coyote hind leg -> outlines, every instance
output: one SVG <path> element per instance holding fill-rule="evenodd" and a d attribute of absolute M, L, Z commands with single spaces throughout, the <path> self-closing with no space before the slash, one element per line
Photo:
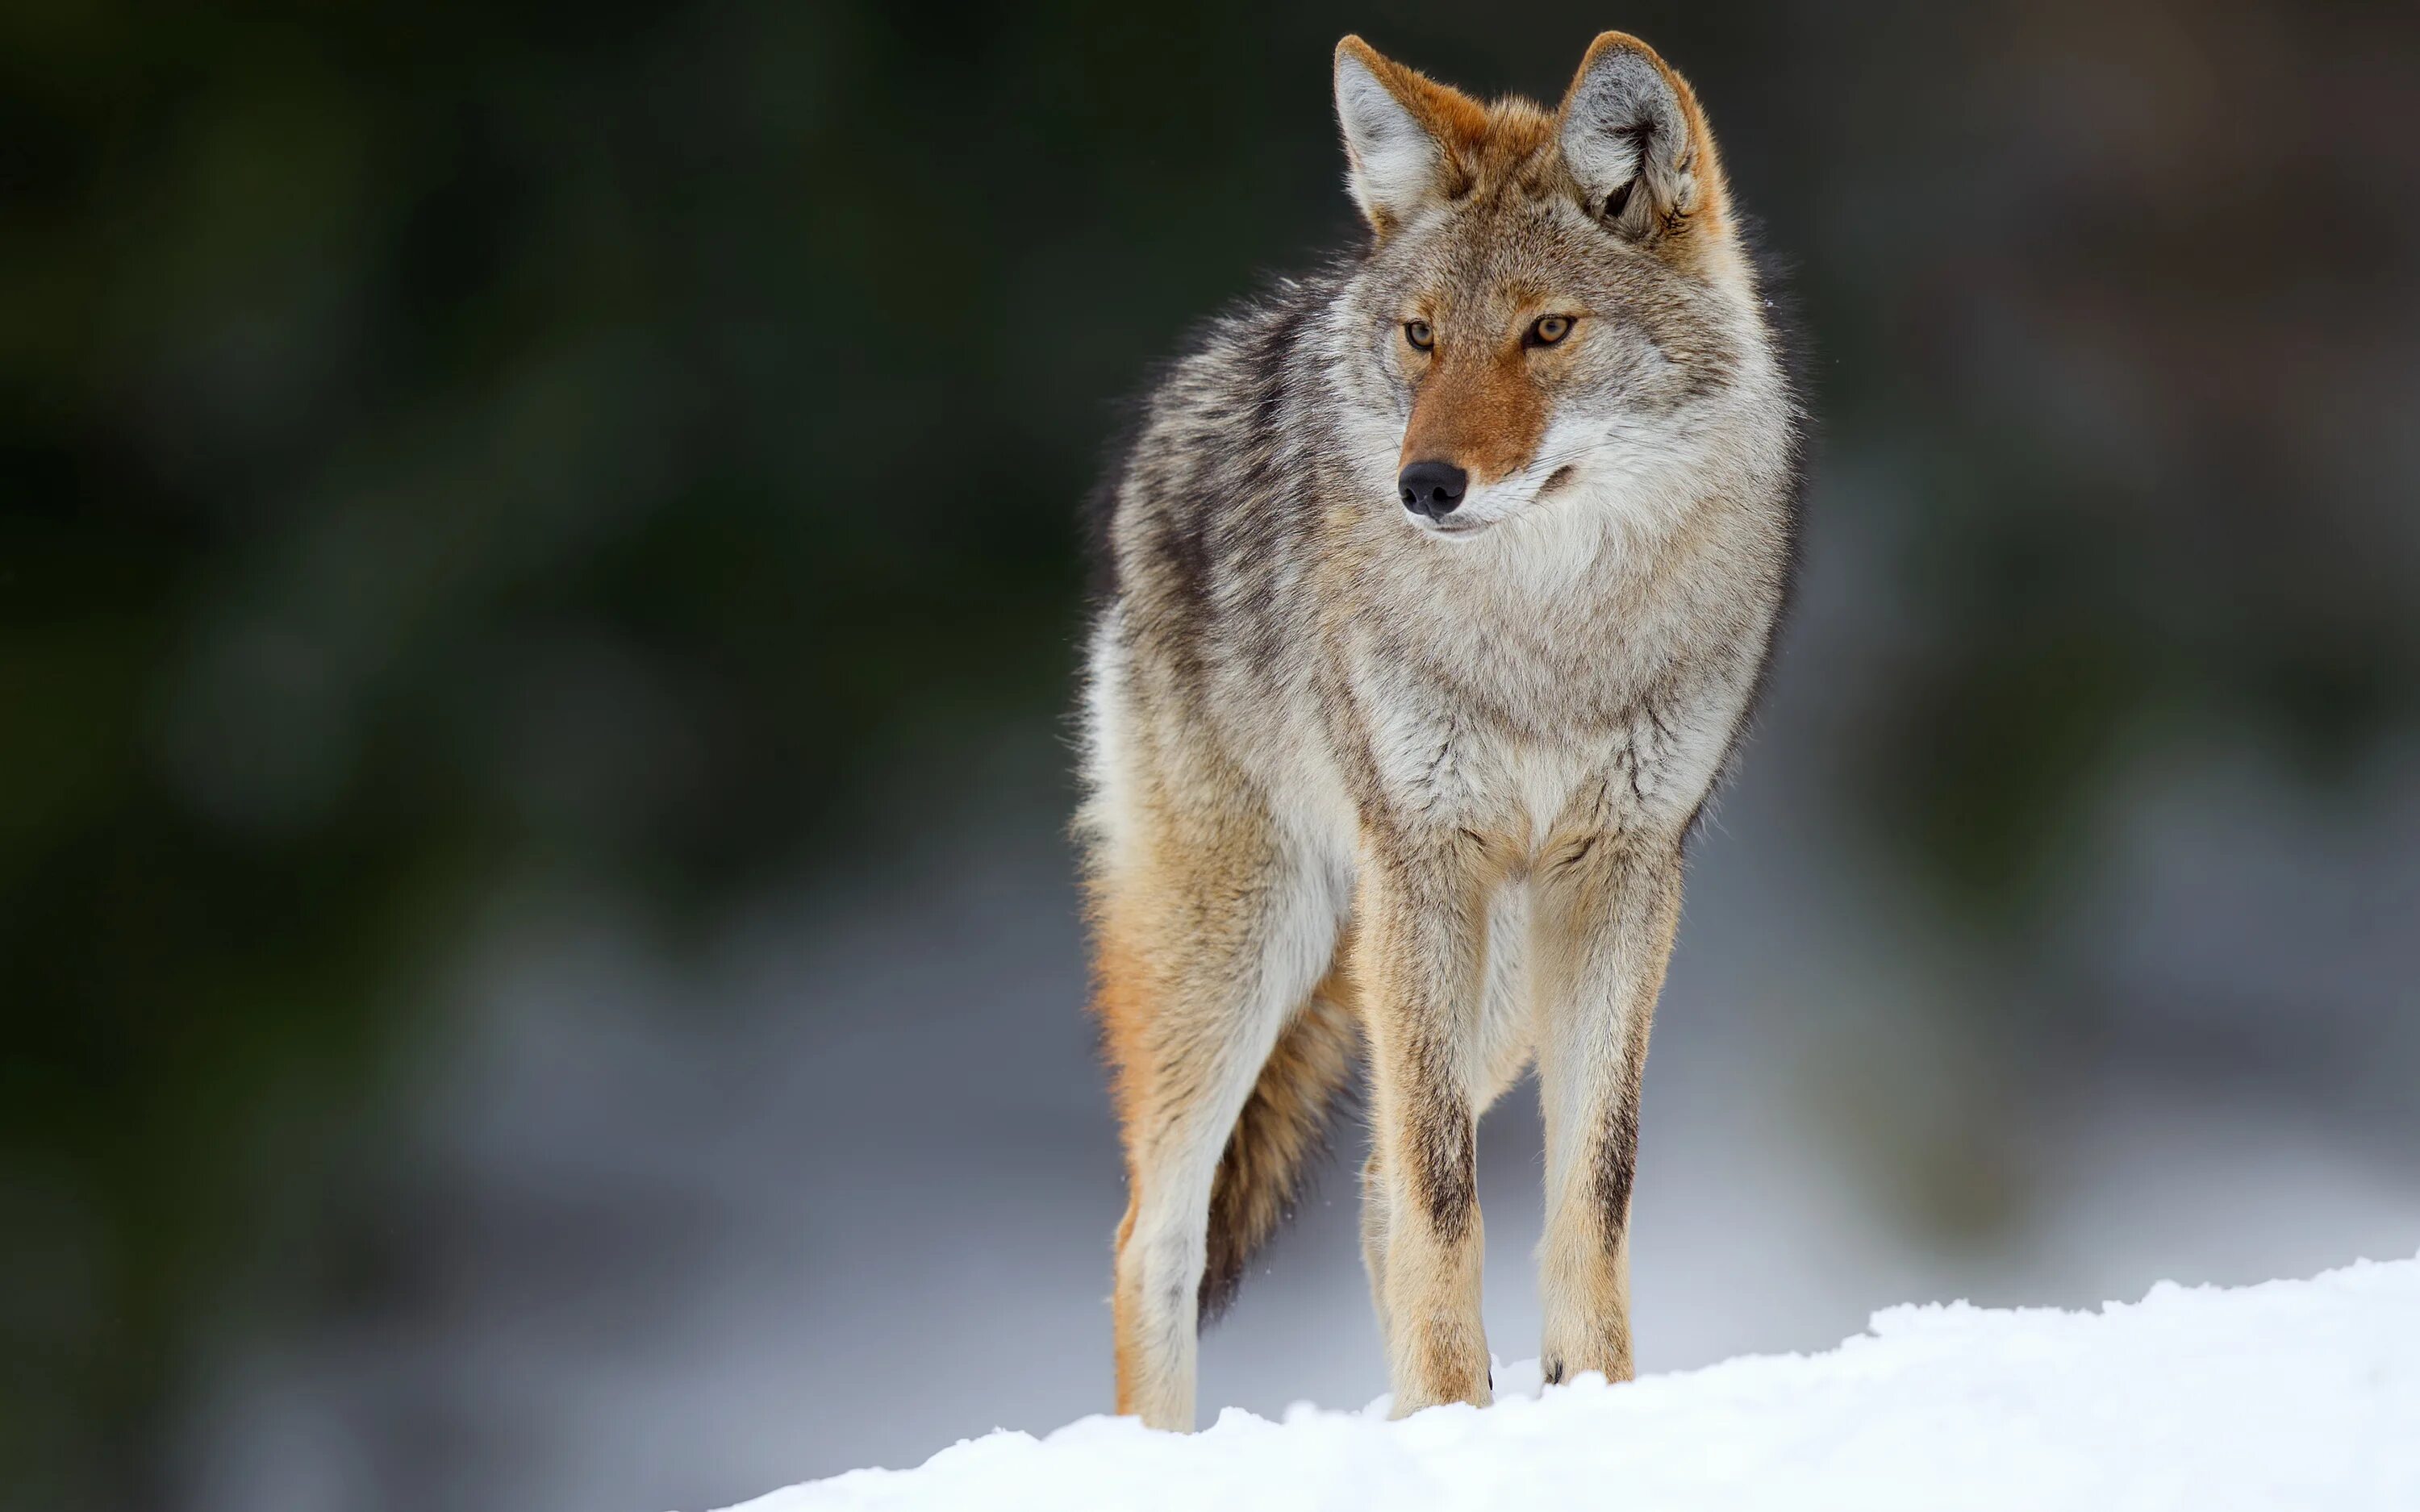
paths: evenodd
<path fill-rule="evenodd" d="M 1291 856 L 1258 815 L 1147 848 L 1168 861 L 1149 872 L 1095 878 L 1099 1008 L 1114 1069 L 1129 1182 L 1129 1203 L 1117 1235 L 1113 1303 L 1118 1410 L 1158 1428 L 1189 1429 L 1194 1424 L 1199 1297 L 1207 1257 L 1210 1203 L 1221 1156 L 1282 1028 L 1329 969 L 1342 908 L 1313 870 Z"/>

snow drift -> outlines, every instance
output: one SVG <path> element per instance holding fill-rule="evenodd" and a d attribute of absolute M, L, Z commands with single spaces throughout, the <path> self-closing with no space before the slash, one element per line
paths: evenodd
<path fill-rule="evenodd" d="M 1001 1431 L 943 1451 L 915 1471 L 860 1471 L 749 1502 L 743 1512 L 923 1511 L 1028 1512 L 1505 1508 L 1528 1512 L 1585 1502 L 1626 1508 L 1911 1510 L 2327 1508 L 2331 1512 L 2410 1512 L 2420 1507 L 2420 1258 L 2231 1290 L 2156 1286 L 2140 1304 L 2109 1304 L 2096 1314 L 1907 1305 L 1874 1315 L 1869 1332 L 1821 1356 L 1754 1357 L 1615 1387 L 1593 1376 L 1542 1392 L 1535 1364 L 1497 1367 L 1495 1408 L 1445 1407 L 1388 1423 L 1384 1398 L 1358 1413 L 1295 1407 L 1277 1424 L 1232 1409 L 1198 1436 L 1152 1433 L 1129 1419 L 1089 1417 L 1046 1437 Z"/>

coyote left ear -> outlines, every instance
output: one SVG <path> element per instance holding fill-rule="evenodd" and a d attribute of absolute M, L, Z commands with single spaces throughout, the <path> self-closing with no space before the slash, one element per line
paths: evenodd
<path fill-rule="evenodd" d="M 1626 33 L 1602 33 L 1590 48 L 1559 110 L 1559 137 L 1564 162 L 1590 214 L 1626 239 L 1650 245 L 1698 227 L 1713 228 L 1720 224 L 1724 194 L 1711 136 L 1691 87 L 1643 42 Z"/>

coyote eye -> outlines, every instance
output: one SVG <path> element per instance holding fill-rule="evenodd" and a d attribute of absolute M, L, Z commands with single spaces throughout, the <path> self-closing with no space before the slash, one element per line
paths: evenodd
<path fill-rule="evenodd" d="M 1538 319 L 1528 332 L 1528 344 L 1535 346 L 1550 346 L 1561 341 L 1568 333 L 1573 323 L 1570 317 L 1558 315 L 1548 315 Z"/>
<path fill-rule="evenodd" d="M 1405 339 L 1416 349 L 1428 352 L 1433 347 L 1433 332 L 1428 322 L 1418 318 L 1405 323 L 1403 329 Z"/>

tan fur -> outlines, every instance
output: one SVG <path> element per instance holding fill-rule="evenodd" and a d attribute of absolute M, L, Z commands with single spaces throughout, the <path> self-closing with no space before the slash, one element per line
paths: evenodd
<path fill-rule="evenodd" d="M 1547 1215 L 1540 1259 L 1547 1374 L 1629 1378 L 1628 1221 L 1648 1033 L 1680 914 L 1683 841 L 1733 749 L 1768 655 L 1791 565 L 1795 421 L 1701 108 L 1686 83 L 1634 38 L 1599 37 L 1559 108 L 1475 101 L 1346 38 L 1335 58 L 1353 192 L 1373 238 L 1359 262 L 1220 325 L 1164 384 L 1116 486 L 1109 543 L 1118 586 L 1092 638 L 1082 814 L 1100 1016 L 1126 1149 L 1130 1201 L 1117 1234 L 1113 1304 L 1119 1410 L 1166 1428 L 1193 1423 L 1196 1326 L 1290 1206 L 1351 1065 L 1356 1019 L 1370 1059 L 1373 1139 L 1363 1173 L 1363 1248 L 1399 1412 L 1492 1396 L 1480 1304 L 1483 1228 L 1475 1191 L 1477 1119 L 1535 1059 L 1545 1115 Z M 1449 517 L 1407 516 L 1393 473 L 1422 459 L 1463 467 L 1472 486 Z M 1561 342 L 1524 340 L 1544 314 L 1573 322 Z M 1426 351 L 1404 336 L 1412 318 L 1432 328 Z"/>
<path fill-rule="evenodd" d="M 1477 482 L 1492 484 L 1527 467 L 1544 432 L 1547 415 L 1544 393 L 1530 378 L 1519 330 L 1508 341 L 1437 363 L 1422 378 L 1400 455 L 1403 465 L 1430 459 L 1450 461 L 1466 470 Z"/>

